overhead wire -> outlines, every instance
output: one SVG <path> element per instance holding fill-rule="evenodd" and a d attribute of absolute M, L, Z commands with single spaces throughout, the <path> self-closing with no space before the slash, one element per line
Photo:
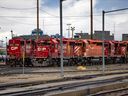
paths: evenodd
<path fill-rule="evenodd" d="M 8 7 L 0 6 L 0 8 L 11 10 L 23 10 L 36 9 L 36 7 L 26 8 L 16 8 Z M 45 10 L 44 11 L 41 7 L 40 9 L 41 11 L 48 15 L 53 16 L 51 17 L 39 17 L 42 18 L 59 18 L 59 16 L 54 15 L 50 13 Z M 90 15 L 86 15 L 82 16 L 63 16 L 63 18 L 81 18 L 90 17 Z M 14 18 L 35 18 L 37 17 L 33 17 L 21 16 L 0 16 L 1 17 Z M 128 13 L 124 12 L 126 13 L 122 13 L 110 14 L 105 14 L 109 16 L 110 15 L 115 15 L 128 14 Z M 94 14 L 94 16 L 101 16 L 101 14 Z"/>
<path fill-rule="evenodd" d="M 16 8 L 8 7 L 0 6 L 0 8 L 10 10 L 25 10 L 36 9 L 36 7 L 24 8 Z"/>
<path fill-rule="evenodd" d="M 40 10 L 48 15 L 55 17 L 60 17 L 55 15 L 54 15 L 40 8 Z"/>
<path fill-rule="evenodd" d="M 12 21 L 20 24 L 31 25 L 35 25 L 35 23 L 27 23 L 20 21 L 19 21 L 15 19 L 11 19 L 11 20 L 7 18 L 5 18 L 9 21 Z M 58 23 L 56 24 L 45 24 L 45 26 L 56 26 L 60 24 Z M 41 24 L 41 26 L 42 26 L 42 25 Z"/>
<path fill-rule="evenodd" d="M 11 16 L 5 15 L 0 15 L 0 17 L 13 18 L 35 18 L 37 17 L 25 16 L 13 16 L 15 15 Z M 73 16 L 69 15 L 71 16 L 63 16 L 63 18 L 80 18 L 91 17 L 89 15 L 81 16 Z M 55 16 L 51 15 L 54 17 L 47 17 L 49 16 L 45 17 L 47 16 L 43 17 L 39 17 L 42 18 L 59 18 L 59 16 Z M 117 15 L 128 14 L 128 13 L 122 13 L 120 14 L 107 14 L 108 16 L 111 15 Z M 96 14 L 93 16 L 102 16 L 100 14 Z M 50 14 L 49 13 L 49 15 L 50 15 Z"/>
<path fill-rule="evenodd" d="M 31 7 L 31 8 L 10 8 L 10 7 L 3 7 L 3 6 L 0 6 L 0 8 L 7 9 L 7 10 L 30 10 L 30 9 L 36 9 L 36 7 Z M 53 17 L 46 17 L 46 16 L 45 17 L 40 17 L 40 18 L 59 18 L 59 16 L 54 15 L 46 11 L 46 10 L 43 10 L 42 8 L 40 8 L 40 11 L 44 12 L 46 14 Z M 36 18 L 36 17 L 31 17 L 31 16 L 5 16 L 3 15 L 3 16 L 0 16 L 0 17 L 4 17 L 4 18 L 15 18 L 16 19 L 16 18 Z M 74 18 L 75 19 L 75 18 L 81 18 L 81 19 L 86 17 L 90 17 L 90 15 L 84 15 L 84 16 L 71 16 L 71 15 L 70 16 L 63 16 L 64 19 L 68 19 L 71 18 L 72 19 Z M 109 15 L 122 15 L 122 14 L 128 14 L 128 13 L 118 13 L 118 14 L 105 14 L 109 16 Z M 22 23 L 22 24 L 27 24 L 27 25 L 34 25 L 34 24 L 30 24 L 30 23 L 23 23 L 23 22 L 16 21 L 16 22 Z M 94 16 L 102 16 L 101 14 L 94 14 Z M 59 25 L 59 24 L 56 24 L 54 25 L 55 26 L 55 25 Z M 45 26 L 49 26 L 49 25 L 45 25 Z M 14 20 L 13 20 L 14 21 Z M 97 21 L 97 20 L 96 21 Z M 77 22 L 77 21 L 76 21 Z M 50 25 L 51 26 L 51 25 Z M 53 26 L 53 25 L 52 26 Z"/>

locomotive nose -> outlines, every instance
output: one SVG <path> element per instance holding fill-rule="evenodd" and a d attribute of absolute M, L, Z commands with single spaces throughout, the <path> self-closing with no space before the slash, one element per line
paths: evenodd
<path fill-rule="evenodd" d="M 36 57 L 39 58 L 47 58 L 49 55 L 49 49 L 45 46 L 40 46 L 40 48 L 39 46 L 35 52 Z"/>

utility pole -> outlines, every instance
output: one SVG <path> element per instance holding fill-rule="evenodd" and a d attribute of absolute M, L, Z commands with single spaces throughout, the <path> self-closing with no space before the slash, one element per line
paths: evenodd
<path fill-rule="evenodd" d="M 75 27 L 71 27 L 72 35 L 72 37 L 73 39 Z"/>
<path fill-rule="evenodd" d="M 103 39 L 102 48 L 102 61 L 103 65 L 102 63 L 103 75 L 105 71 L 105 62 L 104 49 L 104 34 L 105 36 L 104 27 L 104 19 L 105 11 L 103 9 L 102 14 L 102 41 Z"/>
<path fill-rule="evenodd" d="M 68 29 L 68 38 L 70 38 L 70 29 L 71 31 L 70 25 L 72 24 L 67 24 L 68 28 L 67 31 Z"/>
<path fill-rule="evenodd" d="M 62 12 L 62 2 L 65 0 L 60 0 L 60 42 L 61 50 L 60 51 L 61 55 L 60 53 L 61 63 L 61 77 L 63 78 L 64 77 L 64 73 L 63 62 L 63 25 Z"/>
<path fill-rule="evenodd" d="M 39 0 L 37 0 L 37 40 L 39 37 Z"/>
<path fill-rule="evenodd" d="M 105 29 L 105 14 L 110 13 L 121 11 L 128 10 L 128 8 L 121 8 L 123 9 L 112 10 L 108 11 L 104 11 L 103 9 L 102 14 L 102 37 L 103 41 L 102 48 L 102 56 L 103 54 L 102 59 L 102 69 L 104 75 L 105 72 L 105 62 L 104 49 L 104 37 L 105 31 L 104 33 Z"/>
<path fill-rule="evenodd" d="M 90 31 L 91 39 L 93 39 L 93 0 L 90 0 Z"/>

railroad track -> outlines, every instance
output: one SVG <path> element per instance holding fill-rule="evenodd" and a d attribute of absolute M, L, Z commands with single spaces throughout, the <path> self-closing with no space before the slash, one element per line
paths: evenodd
<path fill-rule="evenodd" d="M 38 71 L 40 72 L 36 71 L 38 72 L 34 71 L 25 71 L 24 70 L 24 74 L 57 74 L 61 72 L 57 70 L 56 71 L 52 70 L 47 70 L 49 71 L 44 70 L 46 71 Z M 8 75 L 6 76 L 11 75 L 22 74 L 23 72 L 22 70 L 17 71 L 19 70 L 13 71 L 13 68 L 12 71 L 6 70 L 5 72 L 2 70 L 0 70 L 0 76 L 4 76 Z M 107 69 L 105 75 L 120 74 L 128 73 L 127 69 L 123 70 L 111 70 L 110 72 L 110 70 L 108 71 Z M 75 73 L 88 72 L 90 71 L 91 73 L 91 71 L 96 72 L 102 72 L 102 70 L 66 70 L 63 72 L 68 73 Z M 99 74 L 103 75 L 100 73 L 99 73 Z M 112 71 L 112 74 L 111 72 Z M 115 72 L 114 73 L 114 71 L 115 71 Z M 116 73 L 116 71 L 117 71 L 117 72 Z"/>
<path fill-rule="evenodd" d="M 25 67 L 24 69 L 26 74 L 30 74 L 33 73 L 31 74 L 35 73 L 33 74 L 38 73 L 36 74 L 45 73 L 59 73 L 60 71 L 59 67 L 40 67 L 42 68 L 38 67 Z M 5 74 L 3 75 L 10 74 L 17 74 L 15 73 L 21 74 L 23 69 L 22 67 L 14 67 L 0 66 L 0 74 Z M 98 67 L 94 65 L 94 67 L 93 65 L 91 69 L 90 66 L 88 69 L 88 66 L 86 70 L 79 71 L 81 70 L 77 70 L 77 66 L 75 67 L 65 67 L 69 69 L 64 70 L 64 72 L 80 72 L 95 71 L 102 71 L 102 69 L 100 67 L 96 68 Z M 116 69 L 116 64 L 112 69 L 111 67 L 109 68 L 106 67 L 106 71 L 111 71 L 116 70 L 114 71 L 119 70 L 128 70 L 128 68 L 127 67 L 123 67 L 123 69 L 121 66 L 121 69 L 119 64 L 118 63 L 119 68 L 117 67 Z M 40 72 L 37 70 L 43 70 L 44 68 L 44 71 L 40 71 Z M 53 70 L 55 71 L 50 71 Z M 107 66 L 109 66 L 108 64 Z"/>
<path fill-rule="evenodd" d="M 85 79 L 82 79 L 84 78 L 86 79 L 87 77 L 86 78 L 84 77 L 82 78 L 82 77 L 80 78 L 75 79 L 75 78 L 73 79 L 72 77 L 72 81 L 74 81 L 74 82 L 67 83 L 63 84 L 61 79 L 61 82 L 57 81 L 55 82 L 55 80 L 54 83 L 56 83 L 55 86 L 52 81 L 51 83 L 50 81 L 51 84 L 50 85 L 48 86 L 44 86 L 44 84 L 41 85 L 41 83 L 39 88 L 39 86 L 34 88 L 34 87 L 32 88 L 33 85 L 29 86 L 29 87 L 22 84 L 22 86 L 20 86 L 17 84 L 18 85 L 11 87 L 13 86 L 7 85 L 3 87 L 1 87 L 5 89 L 1 89 L 0 94 L 0 96 L 35 96 L 40 95 L 44 96 L 43 95 L 48 93 L 51 92 L 59 91 L 63 91 L 76 88 L 81 87 L 88 86 L 98 86 L 102 85 L 102 86 L 106 84 L 117 83 L 121 83 L 123 82 L 128 83 L 127 78 L 128 80 L 128 75 L 124 75 L 126 76 L 120 76 L 114 77 L 107 79 L 102 80 L 88 81 L 87 82 L 83 81 Z M 20 90 L 12 91 L 7 91 L 6 93 L 6 91 L 2 93 L 3 90 L 10 89 L 8 88 L 13 89 L 13 88 L 16 89 L 20 88 Z M 79 80 L 77 79 L 81 80 L 78 82 L 79 81 L 75 82 L 75 80 Z M 51 85 L 52 83 L 54 85 L 52 85 Z M 91 92 L 87 93 L 90 94 L 90 93 Z M 90 87 L 86 87 L 88 88 Z"/>
<path fill-rule="evenodd" d="M 28 67 L 24 68 L 24 73 L 27 74 L 40 74 L 45 73 L 49 74 L 54 73 L 60 73 L 60 69 L 56 68 L 58 69 L 48 68 L 46 66 L 46 70 L 44 67 L 43 69 L 39 68 L 26 68 Z M 22 74 L 23 73 L 23 69 L 21 68 L 17 68 L 3 67 L 4 68 L 0 68 L 0 75 L 10 75 L 13 74 L 11 75 L 16 74 Z M 91 71 L 89 72 L 94 71 L 99 72 L 103 70 L 99 69 L 90 69 L 82 70 L 78 70 L 74 68 L 72 69 L 73 68 L 69 69 L 71 68 L 64 70 L 64 72 L 74 73 L 75 72 L 87 72 Z M 121 70 L 126 71 L 128 70 L 128 68 L 118 69 L 120 68 L 116 69 L 112 69 L 106 70 L 106 72 L 111 71 L 123 71 Z"/>
<path fill-rule="evenodd" d="M 128 87 L 124 88 L 122 88 L 118 89 L 105 91 L 94 94 L 91 94 L 91 96 L 128 96 Z"/>

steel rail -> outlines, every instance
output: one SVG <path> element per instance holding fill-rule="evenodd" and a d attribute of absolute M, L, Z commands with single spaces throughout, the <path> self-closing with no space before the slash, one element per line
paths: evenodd
<path fill-rule="evenodd" d="M 106 75 L 109 74 L 109 75 L 117 73 L 116 74 L 128 73 L 127 69 L 128 71 L 128 68 L 124 68 L 126 69 L 117 69 L 106 70 L 106 71 L 105 75 L 106 74 Z M 31 72 L 25 71 L 25 74 L 46 74 L 44 73 L 49 74 L 56 74 L 61 72 L 59 71 L 45 71 L 39 72 L 35 72 L 29 71 Z M 67 70 L 63 72 L 69 73 L 73 73 L 76 72 L 74 73 L 88 72 L 92 71 L 97 72 L 99 72 L 103 70 L 94 70 L 90 69 L 92 70 Z M 21 74 L 22 74 L 22 72 L 18 70 L 14 72 L 9 72 L 3 71 L 3 69 L 1 70 L 0 71 L 0 76 L 1 76 L 5 75 L 3 76 L 8 75 Z M 119 72 L 122 70 L 123 70 L 123 72 Z M 108 73 L 107 73 L 108 71 L 112 73 Z M 114 71 L 116 71 L 118 70 L 118 72 L 115 72 Z M 4 69 L 4 70 L 5 70 L 6 69 Z M 9 70 L 8 69 L 8 71 L 9 71 Z M 111 71 L 113 71 L 113 72 L 112 72 Z M 99 73 L 97 73 L 97 74 L 98 74 Z M 102 75 L 102 74 L 101 73 L 101 75 Z"/>
<path fill-rule="evenodd" d="M 120 92 L 124 91 L 128 91 L 128 87 L 124 88 L 123 88 L 111 90 L 101 92 L 94 94 L 90 95 L 93 96 L 103 96 L 109 94 L 117 93 L 118 94 Z M 125 96 L 127 94 L 128 94 L 128 93 L 126 93 L 124 94 L 119 95 L 121 96 Z"/>
<path fill-rule="evenodd" d="M 19 91 L 7 93 L 4 93 L 0 94 L 2 96 L 28 96 L 39 95 L 42 94 L 40 95 L 45 94 L 49 92 L 60 91 L 64 90 L 62 91 L 74 88 L 82 87 L 87 86 L 95 85 L 99 86 L 100 83 L 102 85 L 110 83 L 111 85 L 111 83 L 120 82 L 118 81 L 123 82 L 124 79 L 128 79 L 128 76 L 122 76 L 120 77 L 114 77 L 109 79 L 101 80 L 91 81 L 85 82 L 81 82 L 75 83 L 77 82 L 69 84 L 56 85 L 48 87 L 33 89 L 31 89 L 23 91 Z"/>

